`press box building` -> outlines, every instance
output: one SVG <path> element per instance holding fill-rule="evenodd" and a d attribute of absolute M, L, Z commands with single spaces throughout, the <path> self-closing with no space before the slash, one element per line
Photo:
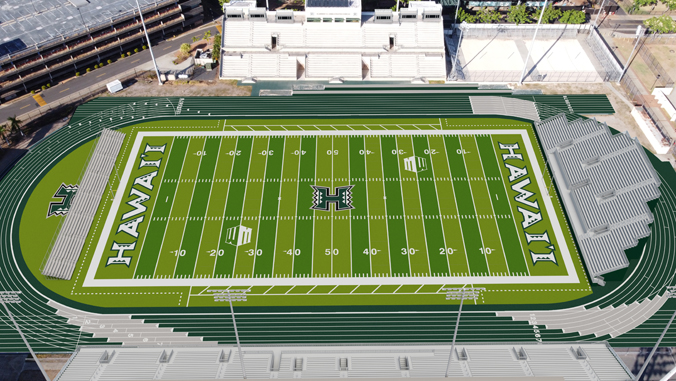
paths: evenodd
<path fill-rule="evenodd" d="M 446 79 L 446 72 L 441 5 L 431 1 L 414 1 L 398 12 L 389 9 L 362 13 L 360 0 L 306 0 L 305 11 L 280 10 L 267 12 L 265 8 L 257 8 L 255 1 L 245 0 L 226 3 L 224 7 L 221 78 L 247 81 L 266 80 L 304 80 L 340 82 L 345 81 L 378 80 L 397 80 L 417 82 Z"/>

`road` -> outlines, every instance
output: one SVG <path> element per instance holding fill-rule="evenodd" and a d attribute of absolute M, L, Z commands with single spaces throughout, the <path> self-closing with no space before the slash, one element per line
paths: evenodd
<path fill-rule="evenodd" d="M 101 82 L 109 82 L 115 79 L 120 74 L 133 68 L 137 68 L 151 61 L 150 51 L 146 50 L 135 54 L 130 57 L 123 59 L 79 77 L 74 77 L 64 82 L 39 93 L 48 104 Z M 153 45 L 153 51 L 156 57 L 162 56 L 178 50 L 182 43 L 191 43 L 193 36 L 202 37 L 205 31 L 210 30 L 213 37 L 218 32 L 212 22 L 202 27 L 185 32 L 184 34 L 170 40 L 162 41 Z M 38 108 L 37 102 L 30 95 L 0 106 L 0 124 L 10 117 L 23 114 Z"/>

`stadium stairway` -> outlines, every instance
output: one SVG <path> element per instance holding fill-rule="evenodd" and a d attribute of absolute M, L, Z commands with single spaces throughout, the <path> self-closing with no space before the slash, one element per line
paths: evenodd
<path fill-rule="evenodd" d="M 133 319 L 131 315 L 117 314 L 102 314 L 90 313 L 70 308 L 50 300 L 47 305 L 57 309 L 56 315 L 68 318 L 68 323 L 80 326 L 80 331 L 91 333 L 97 338 L 106 338 L 108 342 L 126 345 L 155 345 L 160 346 L 183 345 L 199 345 L 212 346 L 218 344 L 215 342 L 205 342 L 202 337 L 190 336 L 185 332 L 174 332 L 174 328 L 162 328 L 157 324 L 145 323 L 139 319 Z"/>

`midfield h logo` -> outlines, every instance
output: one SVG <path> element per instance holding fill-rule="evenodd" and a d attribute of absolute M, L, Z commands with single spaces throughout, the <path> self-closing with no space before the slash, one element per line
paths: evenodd
<path fill-rule="evenodd" d="M 336 194 L 330 194 L 330 188 L 321 186 L 311 185 L 314 190 L 313 195 L 313 206 L 310 208 L 314 210 L 330 211 L 330 204 L 335 204 L 335 210 L 338 211 L 354 209 L 352 205 L 352 194 L 351 190 L 354 186 L 352 185 L 336 187 Z"/>

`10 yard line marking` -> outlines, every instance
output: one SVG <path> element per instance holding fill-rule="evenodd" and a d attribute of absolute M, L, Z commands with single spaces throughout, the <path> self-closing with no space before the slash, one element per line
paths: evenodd
<path fill-rule="evenodd" d="M 185 231 L 187 227 L 189 220 L 190 214 L 190 210 L 192 206 L 192 202 L 194 198 L 195 189 L 198 182 L 199 174 L 204 155 L 200 155 L 200 159 L 195 177 L 195 181 L 193 187 L 193 193 L 192 191 L 188 211 L 188 216 L 186 216 L 186 220 L 184 226 L 183 232 L 180 243 L 178 249 L 179 251 L 176 256 L 176 260 L 175 267 L 173 273 L 173 278 L 176 278 L 176 272 L 180 258 L 180 253 L 181 249 L 185 236 Z M 205 136 L 202 152 L 204 151 L 206 145 L 207 139 Z M 196 261 L 197 259 L 197 253 L 196 254 Z"/>
<path fill-rule="evenodd" d="M 177 183 L 176 189 L 174 195 L 172 199 L 172 204 L 167 218 L 167 222 L 166 226 L 164 230 L 159 252 L 158 255 L 153 273 L 153 278 L 155 278 L 158 265 L 161 257 L 161 253 L 164 246 L 164 242 L 166 237 L 166 233 L 168 229 L 171 219 L 171 215 L 176 199 L 176 194 L 180 185 L 181 176 L 183 172 L 185 161 L 185 157 L 181 164 L 181 169 Z M 188 141 L 186 149 L 186 153 L 190 145 L 191 137 L 187 137 Z M 173 143 L 172 146 L 173 148 Z"/>
<path fill-rule="evenodd" d="M 225 197 L 226 202 L 224 204 L 222 216 L 222 220 L 221 227 L 219 230 L 219 236 L 217 244 L 217 255 L 214 261 L 212 272 L 212 278 L 215 278 L 215 273 L 218 261 L 218 250 L 220 250 L 223 230 L 223 226 L 226 222 L 225 215 L 227 208 L 227 202 L 231 184 L 232 186 L 232 181 L 228 182 L 227 191 Z M 234 164 L 237 156 L 233 155 L 230 172 L 230 181 L 233 177 Z M 236 153 L 239 140 L 239 136 L 236 136 L 235 147 L 234 149 Z"/>
<path fill-rule="evenodd" d="M 476 137 L 476 135 L 474 135 L 475 144 L 477 148 L 477 154 L 479 158 L 480 166 L 486 188 L 489 195 L 489 201 L 491 205 L 491 209 L 493 210 L 493 214 L 495 217 L 495 209 L 492 201 L 490 198 L 490 189 L 488 185 L 488 182 L 481 157 L 480 151 Z M 510 273 L 505 248 L 502 243 L 500 230 L 498 224 L 497 218 L 493 218 L 498 233 L 498 237 L 507 269 L 507 275 L 511 274 Z"/>
<path fill-rule="evenodd" d="M 157 203 L 157 199 L 153 203 L 150 219 L 148 223 L 148 227 L 146 230 L 146 236 L 141 244 L 140 250 L 137 258 L 132 279 L 134 279 L 136 275 L 136 271 L 139 263 L 145 242 L 147 238 L 147 233 L 149 230 L 150 225 L 153 221 L 152 217 L 155 211 L 155 206 Z M 166 172 L 166 167 L 169 163 L 169 159 L 171 159 L 171 153 L 174 146 L 175 137 L 172 137 L 171 144 L 169 151 L 167 154 L 168 158 L 162 173 L 162 180 L 164 180 L 164 176 Z M 161 189 L 162 185 L 165 181 L 161 181 L 158 189 L 157 196 L 159 196 Z M 166 200 L 165 198 L 165 203 L 168 202 L 168 195 Z"/>

